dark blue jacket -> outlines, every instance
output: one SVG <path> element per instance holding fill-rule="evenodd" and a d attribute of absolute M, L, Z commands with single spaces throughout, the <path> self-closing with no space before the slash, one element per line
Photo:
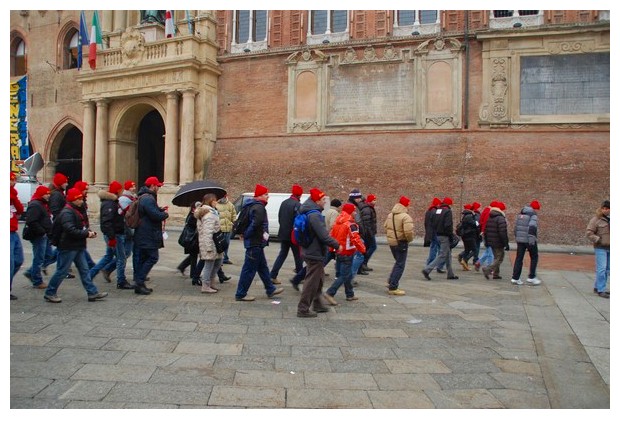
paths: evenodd
<path fill-rule="evenodd" d="M 139 202 L 138 211 L 140 219 L 139 226 L 135 229 L 134 238 L 134 246 L 141 249 L 158 249 L 164 247 L 162 232 L 162 221 L 168 218 L 169 214 L 157 205 L 157 195 L 148 188 L 143 186 L 138 193 Z"/>
<path fill-rule="evenodd" d="M 68 202 L 58 215 L 58 221 L 62 226 L 62 234 L 58 245 L 58 249 L 63 250 L 82 250 L 86 249 L 86 241 L 88 237 L 88 229 L 86 220 L 77 206 L 76 206 Z"/>
<path fill-rule="evenodd" d="M 52 228 L 51 214 L 48 206 L 48 202 L 42 199 L 34 199 L 29 202 L 26 214 L 26 224 L 30 231 L 31 236 L 35 239 L 40 238 L 50 233 Z"/>
<path fill-rule="evenodd" d="M 242 207 L 249 206 L 249 223 L 243 235 L 244 239 L 244 248 L 259 247 L 265 247 L 268 245 L 268 241 L 263 238 L 264 232 L 268 232 L 268 219 L 265 204 L 259 200 L 251 199 Z"/>

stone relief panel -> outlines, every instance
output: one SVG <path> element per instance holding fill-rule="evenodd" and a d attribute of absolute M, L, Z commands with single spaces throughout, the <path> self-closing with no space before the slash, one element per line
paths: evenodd
<path fill-rule="evenodd" d="M 324 64 L 328 58 L 319 50 L 306 49 L 292 54 L 286 59 L 289 67 L 288 86 L 288 131 L 293 133 L 314 132 L 320 131 L 324 125 L 321 119 L 322 84 L 324 73 Z"/>

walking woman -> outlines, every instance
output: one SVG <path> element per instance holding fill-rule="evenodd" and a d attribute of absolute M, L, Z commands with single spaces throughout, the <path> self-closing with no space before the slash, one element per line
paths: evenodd
<path fill-rule="evenodd" d="M 217 273 L 222 264 L 223 254 L 217 252 L 213 238 L 213 234 L 221 230 L 219 214 L 216 208 L 217 202 L 217 198 L 214 194 L 210 193 L 203 196 L 202 206 L 197 208 L 194 214 L 197 220 L 197 226 L 199 242 L 200 259 L 204 261 L 204 267 L 202 275 L 202 282 L 201 293 L 215 293 L 219 290 L 214 286 Z"/>
<path fill-rule="evenodd" d="M 188 255 L 178 266 L 177 269 L 183 275 L 185 270 L 189 265 L 190 269 L 190 276 L 192 280 L 192 285 L 202 286 L 201 275 L 204 265 L 204 261 L 199 260 L 199 253 L 198 238 L 194 239 L 189 239 L 181 243 L 180 243 L 184 248 L 184 253 Z M 198 201 L 192 205 L 185 221 L 184 229 L 186 229 L 184 236 L 187 237 L 195 237 L 194 234 L 197 228 L 197 218 L 194 216 L 196 208 L 200 207 L 201 203 Z"/>

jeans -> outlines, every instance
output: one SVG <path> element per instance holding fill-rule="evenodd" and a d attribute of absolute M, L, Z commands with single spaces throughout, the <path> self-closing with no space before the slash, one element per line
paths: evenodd
<path fill-rule="evenodd" d="M 605 292 L 607 283 L 609 281 L 610 275 L 610 249 L 605 249 L 595 248 L 594 251 L 595 255 L 596 271 L 596 276 L 594 286 L 598 292 Z"/>
<path fill-rule="evenodd" d="M 427 266 L 436 258 L 439 252 L 440 248 L 440 243 L 437 235 L 433 235 L 430 246 L 429 250 L 429 254 L 426 263 Z M 438 269 L 443 269 L 445 266 L 445 262 L 444 262 L 436 267 Z"/>
<path fill-rule="evenodd" d="M 446 236 L 437 236 L 440 243 L 440 247 L 438 255 L 430 263 L 425 266 L 425 271 L 429 273 L 434 269 L 439 267 L 445 264 L 447 271 L 447 277 L 454 277 L 454 275 L 451 264 L 451 258 L 450 237 Z"/>
<path fill-rule="evenodd" d="M 272 283 L 263 247 L 251 247 L 246 249 L 244 263 L 242 267 L 235 297 L 238 299 L 245 297 L 256 274 L 258 274 L 264 285 L 267 295 L 270 295 L 277 289 Z"/>
<path fill-rule="evenodd" d="M 104 256 L 90 269 L 89 274 L 92 279 L 103 269 L 109 272 L 112 271 L 105 268 L 111 265 L 112 266 L 116 265 L 115 257 L 116 259 L 116 248 L 114 248 L 107 246 L 108 240 L 109 242 L 109 237 L 104 234 L 103 237 L 104 242 L 106 245 L 106 250 Z M 120 284 L 120 278 L 119 281 Z"/>
<path fill-rule="evenodd" d="M 352 275 L 352 280 L 357 275 L 361 266 L 364 262 L 364 256 L 361 252 L 357 251 L 356 251 L 352 258 L 352 263 L 351 267 Z M 342 273 L 342 267 L 338 268 L 340 269 Z"/>
<path fill-rule="evenodd" d="M 17 273 L 24 261 L 24 257 L 22 244 L 18 233 L 11 230 L 10 235 L 10 285 L 12 291 L 12 281 L 16 273 Z"/>
<path fill-rule="evenodd" d="M 159 249 L 143 248 L 134 248 L 134 256 L 133 260 L 134 266 L 134 279 L 136 284 L 140 286 L 144 286 L 145 280 L 153 266 L 158 262 L 159 256 Z"/>
<path fill-rule="evenodd" d="M 390 290 L 394 290 L 398 289 L 400 279 L 404 273 L 408 251 L 409 244 L 406 242 L 400 242 L 395 246 L 389 246 L 392 254 L 394 258 L 395 262 L 389 277 L 388 281 Z"/>
<path fill-rule="evenodd" d="M 363 265 L 367 266 L 370 259 L 376 250 L 377 248 L 376 239 L 374 235 L 371 235 L 365 240 L 366 252 L 364 255 L 364 258 Z"/>
<path fill-rule="evenodd" d="M 302 269 L 302 261 L 300 255 L 299 248 L 290 241 L 282 240 L 280 243 L 280 251 L 275 261 L 270 274 L 272 279 L 276 279 L 283 264 L 287 257 L 290 249 L 292 251 L 295 263 L 295 271 L 298 272 Z"/>
<path fill-rule="evenodd" d="M 231 238 L 231 232 L 223 232 L 223 236 L 225 241 L 226 249 L 224 253 L 223 262 L 227 262 L 229 261 L 228 250 Z"/>
<path fill-rule="evenodd" d="M 96 295 L 98 291 L 89 274 L 88 264 L 86 256 L 86 249 L 74 250 L 63 250 L 59 249 L 58 251 L 56 272 L 52 275 L 44 295 L 52 296 L 56 295 L 58 288 L 67 275 L 70 267 L 72 263 L 75 263 L 77 269 L 81 280 L 82 285 L 86 291 L 88 295 Z"/>
<path fill-rule="evenodd" d="M 52 246 L 49 239 L 47 241 L 45 254 L 45 258 L 42 265 L 42 269 L 46 269 L 49 265 L 56 263 L 57 258 L 58 250 L 56 247 Z"/>
<path fill-rule="evenodd" d="M 214 260 L 201 260 L 204 264 L 202 275 L 202 281 L 203 285 L 212 286 L 216 275 L 222 265 L 223 261 L 222 257 Z"/>
<path fill-rule="evenodd" d="M 536 271 L 538 259 L 538 251 L 537 244 L 530 245 L 527 243 L 517 243 L 517 251 L 513 269 L 512 279 L 518 280 L 521 275 L 523 264 L 524 259 L 526 251 L 530 254 L 530 265 L 528 278 L 532 279 L 536 277 Z"/>
<path fill-rule="evenodd" d="M 34 287 L 41 285 L 43 281 L 41 270 L 43 266 L 46 259 L 46 252 L 48 248 L 48 240 L 46 235 L 44 235 L 31 241 L 33 253 L 33 258 L 31 267 L 25 272 L 30 278 Z"/>
<path fill-rule="evenodd" d="M 347 298 L 354 297 L 354 292 L 353 287 L 351 282 L 352 278 L 352 268 L 351 268 L 353 256 L 337 255 L 336 258 L 340 263 L 340 266 L 342 274 L 337 277 L 329 288 L 326 293 L 333 297 L 335 296 L 340 286 L 345 285 L 345 294 Z"/>

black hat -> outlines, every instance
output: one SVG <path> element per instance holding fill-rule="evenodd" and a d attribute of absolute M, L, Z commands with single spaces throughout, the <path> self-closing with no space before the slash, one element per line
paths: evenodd
<path fill-rule="evenodd" d="M 342 204 L 341 200 L 337 199 L 333 199 L 330 204 L 331 206 L 336 207 L 340 207 Z"/>
<path fill-rule="evenodd" d="M 601 205 L 602 208 L 610 208 L 610 202 L 609 200 L 605 200 Z"/>

